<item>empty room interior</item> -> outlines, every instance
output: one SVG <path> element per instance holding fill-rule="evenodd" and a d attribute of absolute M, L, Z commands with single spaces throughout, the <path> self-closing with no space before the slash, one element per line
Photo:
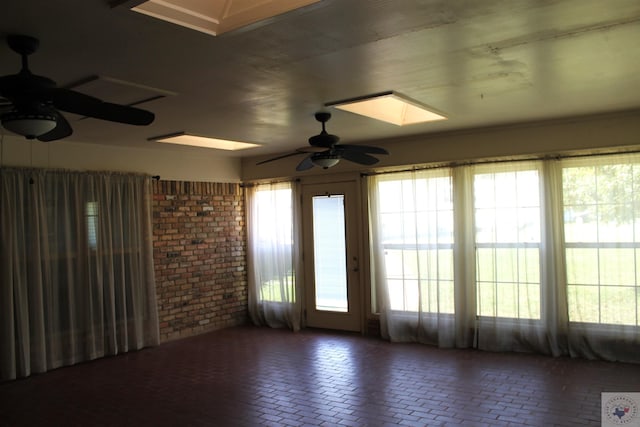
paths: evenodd
<path fill-rule="evenodd" d="M 262 0 L 58 0 L 20 0 L 0 4 L 0 427 L 44 425 L 89 426 L 519 426 L 640 426 L 640 3 L 636 0 L 479 0 Z"/>

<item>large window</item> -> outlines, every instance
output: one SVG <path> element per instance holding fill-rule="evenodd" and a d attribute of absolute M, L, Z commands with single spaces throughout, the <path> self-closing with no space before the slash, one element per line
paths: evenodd
<path fill-rule="evenodd" d="M 255 259 L 257 261 L 260 286 L 259 290 L 260 300 L 278 302 L 289 301 L 294 298 L 294 280 L 292 258 L 292 247 L 293 243 L 292 234 L 293 227 L 292 208 L 292 192 L 291 188 L 268 186 L 264 188 L 260 187 L 254 194 L 253 207 L 255 211 L 254 224 L 256 248 Z"/>
<path fill-rule="evenodd" d="M 248 295 L 250 316 L 256 324 L 264 324 L 274 327 L 288 326 L 295 330 L 301 327 L 300 277 L 302 273 L 298 244 L 299 227 L 296 222 L 298 207 L 296 203 L 296 184 L 289 182 L 250 185 L 246 189 L 246 201 L 248 244 Z"/>
<path fill-rule="evenodd" d="M 421 341 L 446 346 L 476 346 L 484 349 L 529 351 L 533 349 L 549 354 L 575 355 L 640 362 L 637 347 L 640 343 L 640 154 L 591 156 L 554 160 L 499 162 L 411 172 L 387 173 L 369 178 L 372 261 L 372 274 L 383 331 L 393 340 Z"/>
<path fill-rule="evenodd" d="M 571 321 L 604 324 L 639 325 L 640 288 L 638 284 L 640 273 L 640 164 L 618 161 L 606 158 L 594 164 L 593 160 L 567 161 L 563 171 L 563 201 L 567 267 L 569 317 Z"/>
<path fill-rule="evenodd" d="M 378 186 L 379 216 L 382 231 L 380 239 L 384 252 L 385 267 L 388 286 L 390 307 L 394 310 L 440 313 L 454 313 L 453 262 L 453 210 L 451 178 L 446 171 L 424 171 L 399 177 L 391 176 L 381 179 Z"/>
<path fill-rule="evenodd" d="M 532 319 L 540 319 L 540 212 L 539 179 L 537 170 L 516 170 L 496 172 L 487 172 L 494 168 L 484 167 L 474 175 L 475 243 L 476 251 L 477 297 L 477 311 L 480 316 Z"/>
<path fill-rule="evenodd" d="M 16 378 L 108 355 L 113 355 L 159 343 L 155 290 L 151 228 L 151 186 L 149 177 L 131 174 L 0 168 L 0 291 L 0 324 L 6 325 L 0 335 L 0 380 Z"/>

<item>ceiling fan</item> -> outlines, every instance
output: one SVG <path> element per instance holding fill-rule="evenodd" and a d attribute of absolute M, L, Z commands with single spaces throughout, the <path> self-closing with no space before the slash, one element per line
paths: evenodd
<path fill-rule="evenodd" d="M 148 111 L 128 106 L 105 102 L 97 98 L 68 89 L 57 87 L 55 82 L 49 78 L 32 74 L 28 66 L 28 56 L 36 51 L 40 42 L 33 37 L 22 35 L 8 35 L 7 41 L 10 48 L 22 57 L 22 67 L 19 73 L 0 77 L 0 112 L 4 110 L 0 117 L 3 127 L 10 131 L 24 136 L 28 139 L 37 139 L 41 141 L 54 141 L 71 135 L 73 131 L 70 125 L 60 111 L 67 112 L 98 119 L 134 125 L 147 125 L 153 122 L 155 115 Z"/>
<path fill-rule="evenodd" d="M 310 137 L 308 140 L 310 147 L 301 148 L 292 153 L 290 153 L 256 163 L 258 165 L 293 156 L 303 154 L 309 154 L 296 167 L 296 171 L 305 171 L 317 166 L 326 169 L 335 165 L 342 159 L 363 165 L 373 165 L 380 160 L 369 154 L 389 154 L 387 150 L 383 148 L 361 145 L 338 144 L 339 140 L 338 136 L 328 133 L 325 126 L 326 122 L 331 118 L 331 113 L 327 112 L 317 112 L 315 115 L 316 120 L 322 124 L 322 131 L 317 135 Z"/>

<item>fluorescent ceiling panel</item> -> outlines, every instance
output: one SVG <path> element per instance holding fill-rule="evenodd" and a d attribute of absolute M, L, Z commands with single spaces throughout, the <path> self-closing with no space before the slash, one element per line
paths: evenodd
<path fill-rule="evenodd" d="M 401 126 L 440 120 L 446 120 L 445 116 L 439 113 L 433 111 L 422 104 L 394 92 L 388 92 L 382 94 L 363 97 L 327 104 L 326 105 L 375 119 Z"/>
<path fill-rule="evenodd" d="M 259 22 L 290 11 L 318 2 L 320 0 L 148 0 L 131 9 L 131 10 L 188 28 L 212 35 L 217 35 Z"/>
<path fill-rule="evenodd" d="M 151 140 L 164 143 L 168 143 L 206 148 L 210 148 L 223 150 L 234 151 L 257 147 L 260 145 L 258 144 L 220 139 L 184 134 L 180 134 L 176 135 L 172 135 L 154 138 L 151 138 Z"/>

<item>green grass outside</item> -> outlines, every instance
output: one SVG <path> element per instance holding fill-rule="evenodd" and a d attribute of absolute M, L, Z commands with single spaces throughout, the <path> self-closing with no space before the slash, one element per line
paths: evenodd
<path fill-rule="evenodd" d="M 640 290 L 636 284 L 635 266 L 640 264 L 640 254 L 636 255 L 633 249 L 622 248 L 600 249 L 567 249 L 568 311 L 570 321 L 612 324 L 639 325 Z M 538 248 L 500 249 L 485 248 L 477 251 L 477 298 L 479 315 L 510 318 L 539 319 L 542 313 Z M 386 262 L 389 286 L 398 294 L 391 296 L 392 309 L 417 310 L 418 298 L 422 295 L 423 311 L 453 313 L 454 307 L 453 278 L 453 255 L 451 250 L 411 251 L 387 251 Z M 421 287 L 419 294 L 417 287 L 419 282 Z"/>
<path fill-rule="evenodd" d="M 289 301 L 293 300 L 295 295 L 294 286 L 294 281 L 292 276 L 286 276 L 282 282 L 279 280 L 275 279 L 268 281 L 262 283 L 260 291 L 261 299 L 264 301 L 279 302 Z"/>
<path fill-rule="evenodd" d="M 608 248 L 604 249 L 578 248 L 568 248 L 566 257 L 568 286 L 567 292 L 569 320 L 575 322 L 580 322 L 631 325 L 639 325 L 640 290 L 636 284 L 636 265 L 640 265 L 640 255 L 632 248 Z M 539 319 L 541 311 L 538 248 L 516 249 L 487 249 L 477 250 L 477 288 L 478 314 L 482 316 L 493 316 L 510 318 Z M 417 310 L 418 292 L 416 283 L 421 282 L 424 311 L 454 313 L 453 268 L 453 253 L 449 248 L 444 250 L 420 251 L 412 256 L 409 251 L 388 251 L 386 259 L 389 285 L 398 293 L 392 304 L 398 309 Z M 275 279 L 262 283 L 261 296 L 264 301 L 281 302 L 293 299 L 294 291 L 293 276 L 286 276 L 282 283 Z"/>

